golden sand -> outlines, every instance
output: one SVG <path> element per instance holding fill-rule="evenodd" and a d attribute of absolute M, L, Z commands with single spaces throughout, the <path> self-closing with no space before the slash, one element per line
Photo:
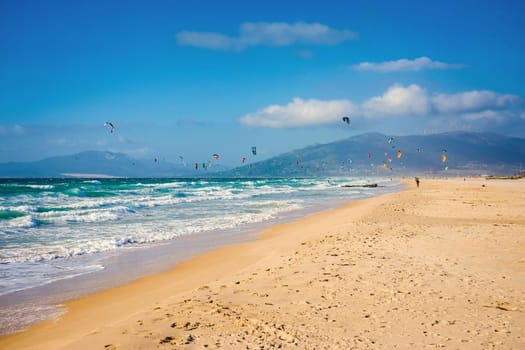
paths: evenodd
<path fill-rule="evenodd" d="M 180 264 L 171 271 L 144 278 L 128 285 L 65 303 L 67 311 L 60 319 L 41 323 L 24 332 L 0 338 L 0 349 L 201 349 L 206 348 L 247 349 L 277 347 L 303 349 L 412 349 L 434 348 L 475 349 L 525 349 L 525 180 L 486 180 L 480 179 L 434 180 L 422 179 L 419 189 L 410 180 L 405 191 L 351 203 L 343 207 L 308 216 L 294 222 L 276 226 L 264 231 L 260 240 L 216 250 Z"/>

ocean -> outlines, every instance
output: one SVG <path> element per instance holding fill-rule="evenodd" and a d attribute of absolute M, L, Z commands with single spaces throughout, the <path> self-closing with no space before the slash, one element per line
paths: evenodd
<path fill-rule="evenodd" d="M 400 190 L 400 183 L 387 178 L 335 178 L 239 179 L 164 179 L 0 179 L 0 335 L 19 330 L 39 320 L 55 316 L 62 312 L 52 305 L 62 300 L 128 282 L 143 275 L 172 267 L 176 262 L 215 247 L 256 238 L 254 232 L 274 223 L 291 220 L 309 213 L 340 205 L 358 199 Z M 342 187 L 343 184 L 364 184 L 377 183 L 379 187 Z"/>

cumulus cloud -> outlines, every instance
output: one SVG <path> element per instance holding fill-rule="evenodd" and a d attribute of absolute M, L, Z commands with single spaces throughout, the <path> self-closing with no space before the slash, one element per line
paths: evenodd
<path fill-rule="evenodd" d="M 499 94 L 495 92 L 484 90 L 474 90 L 453 94 L 437 94 L 432 97 L 432 102 L 436 110 L 441 113 L 453 113 L 475 111 L 486 109 L 497 108 L 495 109 L 505 108 L 520 102 L 521 98 L 519 96 L 507 94 Z"/>
<path fill-rule="evenodd" d="M 364 116 L 374 117 L 387 116 L 421 116 L 445 114 L 453 114 L 478 113 L 483 111 L 498 110 L 505 110 L 519 104 L 522 100 L 518 95 L 500 94 L 492 91 L 482 90 L 475 90 L 462 92 L 454 94 L 447 94 L 441 93 L 429 94 L 426 90 L 415 84 L 404 86 L 396 84 L 390 87 L 383 95 L 371 98 L 363 103 L 361 111 Z"/>
<path fill-rule="evenodd" d="M 389 88 L 383 95 L 371 98 L 363 104 L 362 112 L 366 116 L 374 117 L 377 116 L 394 115 L 417 116 L 426 115 L 430 111 L 431 107 L 427 92 L 422 88 L 417 85 L 413 84 L 406 87 L 399 85 L 395 85 Z"/>
<path fill-rule="evenodd" d="M 463 68 L 465 65 L 457 64 L 453 64 L 432 60 L 428 57 L 423 56 L 412 60 L 410 59 L 401 59 L 393 61 L 388 61 L 376 63 L 370 62 L 362 62 L 352 67 L 356 70 L 363 71 L 393 72 L 396 71 L 410 71 L 433 70 L 442 70 Z"/>
<path fill-rule="evenodd" d="M 240 123 L 250 126 L 258 126 L 274 128 L 298 127 L 339 122 L 342 115 L 352 113 L 357 109 L 349 100 L 337 100 L 323 101 L 314 99 L 304 100 L 300 98 L 294 98 L 293 101 L 286 105 L 271 105 L 261 110 L 254 113 L 250 113 L 240 118 Z"/>
<path fill-rule="evenodd" d="M 462 116 L 463 119 L 467 121 L 494 121 L 500 123 L 513 117 L 513 114 L 506 111 L 483 110 L 478 112 L 464 113 Z"/>
<path fill-rule="evenodd" d="M 357 34 L 349 30 L 342 30 L 334 29 L 319 23 L 311 23 L 299 22 L 291 24 L 282 22 L 246 22 L 241 25 L 238 36 L 229 36 L 221 33 L 211 32 L 183 31 L 176 34 L 176 40 L 179 45 L 193 46 L 198 47 L 216 50 L 224 50 L 241 51 L 248 47 L 264 45 L 267 46 L 288 46 L 296 44 L 336 45 L 346 41 L 355 39 Z"/>
<path fill-rule="evenodd" d="M 353 120 L 386 121 L 399 121 L 414 118 L 429 121 L 445 120 L 457 122 L 461 120 L 467 123 L 503 123 L 523 119 L 525 115 L 519 106 L 523 100 L 517 95 L 501 94 L 492 91 L 480 90 L 467 91 L 454 94 L 432 93 L 416 84 L 405 86 L 395 84 L 387 89 L 382 95 L 373 97 L 359 104 L 347 99 L 322 101 L 314 99 L 304 100 L 300 98 L 294 98 L 292 102 L 285 105 L 270 105 L 256 112 L 247 114 L 240 119 L 241 123 L 247 125 L 274 128 L 299 127 L 334 123 L 339 122 L 342 115 L 351 114 Z"/>
<path fill-rule="evenodd" d="M 184 31 L 179 33 L 175 36 L 179 45 L 193 46 L 197 47 L 206 48 L 214 50 L 237 50 L 241 48 L 235 40 L 222 34 L 209 32 L 198 32 Z"/>
<path fill-rule="evenodd" d="M 452 94 L 438 93 L 431 93 L 415 84 L 409 86 L 393 85 L 383 95 L 371 98 L 363 103 L 355 116 L 371 120 L 380 120 L 384 122 L 390 121 L 395 122 L 395 127 L 401 128 L 405 125 L 409 125 L 411 129 L 417 124 L 422 125 L 433 125 L 444 131 L 459 128 L 467 130 L 506 130 L 510 133 L 525 128 L 520 118 L 523 113 L 521 105 L 523 101 L 518 95 L 502 94 L 493 91 L 481 90 L 466 91 Z M 419 119 L 416 123 L 415 118 Z"/>

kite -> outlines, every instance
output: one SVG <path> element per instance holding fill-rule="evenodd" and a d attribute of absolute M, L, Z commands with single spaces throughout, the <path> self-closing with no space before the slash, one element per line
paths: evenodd
<path fill-rule="evenodd" d="M 242 157 L 242 163 L 244 164 L 246 160 L 246 157 Z"/>
<path fill-rule="evenodd" d="M 217 161 L 220 157 L 220 155 L 216 153 L 212 155 Z"/>
<path fill-rule="evenodd" d="M 371 158 L 372 155 L 369 151 L 368 154 L 368 158 Z"/>
<path fill-rule="evenodd" d="M 348 116 L 345 116 L 342 118 L 343 122 L 344 122 L 348 124 L 350 123 L 350 120 Z"/>
<path fill-rule="evenodd" d="M 398 150 L 397 154 L 397 158 L 401 158 L 402 154 L 402 151 L 400 150 Z"/>
<path fill-rule="evenodd" d="M 198 169 L 199 164 L 198 163 L 194 163 L 194 168 L 197 169 Z"/>
<path fill-rule="evenodd" d="M 394 142 L 394 138 L 392 137 L 391 136 L 388 140 L 389 145 L 390 144 Z"/>
<path fill-rule="evenodd" d="M 447 157 L 446 153 L 442 153 L 441 158 L 441 159 L 443 163 L 446 162 L 447 158 Z"/>
<path fill-rule="evenodd" d="M 257 146 L 252 146 L 252 154 L 255 155 L 257 154 L 256 147 Z"/>
<path fill-rule="evenodd" d="M 109 126 L 111 128 L 110 131 L 112 133 L 114 132 L 115 128 L 114 124 L 110 122 L 106 122 L 105 121 L 104 126 Z"/>
<path fill-rule="evenodd" d="M 385 168 L 387 168 L 387 164 L 384 160 L 383 163 L 383 168 L 387 169 Z"/>

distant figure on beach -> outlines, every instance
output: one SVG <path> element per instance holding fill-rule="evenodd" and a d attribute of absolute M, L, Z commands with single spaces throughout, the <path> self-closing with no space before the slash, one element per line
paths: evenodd
<path fill-rule="evenodd" d="M 415 177 L 415 181 L 418 188 L 419 188 L 419 185 L 420 181 L 418 177 Z"/>

